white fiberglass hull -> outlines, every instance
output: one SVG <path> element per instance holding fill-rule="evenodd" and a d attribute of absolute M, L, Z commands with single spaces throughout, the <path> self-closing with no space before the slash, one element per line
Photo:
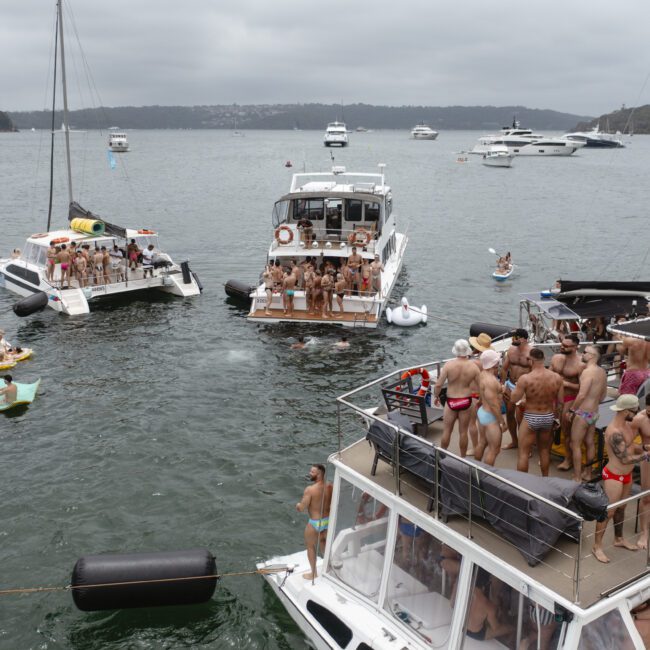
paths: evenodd
<path fill-rule="evenodd" d="M 512 164 L 512 155 L 500 155 L 498 156 L 483 156 L 482 164 L 489 167 L 499 167 L 510 168 Z"/>

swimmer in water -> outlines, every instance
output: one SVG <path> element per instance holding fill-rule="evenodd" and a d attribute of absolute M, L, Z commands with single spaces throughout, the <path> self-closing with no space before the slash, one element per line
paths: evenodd
<path fill-rule="evenodd" d="M 304 349 L 306 345 L 305 341 L 304 336 L 300 335 L 298 338 L 297 342 L 296 342 L 291 345 L 291 349 L 297 350 Z"/>
<path fill-rule="evenodd" d="M 347 337 L 346 335 L 342 335 L 339 341 L 338 342 L 334 344 L 337 349 L 346 349 L 350 347 L 350 343 L 348 342 Z"/>

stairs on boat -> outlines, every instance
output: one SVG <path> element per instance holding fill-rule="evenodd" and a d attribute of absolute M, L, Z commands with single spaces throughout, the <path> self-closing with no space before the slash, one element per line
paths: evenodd
<path fill-rule="evenodd" d="M 90 313 L 89 305 L 82 289 L 76 288 L 72 288 L 68 289 L 65 289 L 58 292 L 59 299 L 61 306 L 61 311 L 69 315 L 76 315 Z"/>

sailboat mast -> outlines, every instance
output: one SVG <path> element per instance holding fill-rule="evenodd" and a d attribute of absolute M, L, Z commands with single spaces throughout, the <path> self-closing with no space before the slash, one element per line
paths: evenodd
<path fill-rule="evenodd" d="M 73 203 L 72 181 L 70 155 L 69 128 L 68 119 L 67 87 L 66 78 L 64 42 L 64 35 L 62 15 L 62 0 L 57 0 L 60 45 L 61 55 L 60 59 L 61 63 L 61 70 L 64 108 L 63 109 L 63 117 L 64 131 L 66 146 L 66 157 L 68 180 L 68 186 L 69 204 Z"/>
<path fill-rule="evenodd" d="M 53 200 L 54 170 L 54 153 L 55 131 L 56 92 L 57 67 L 58 51 L 58 13 L 57 15 L 57 22 L 55 32 L 54 61 L 53 74 L 52 112 L 51 123 L 50 165 L 49 203 L 48 206 L 47 232 L 49 232 L 51 227 L 52 208 Z"/>

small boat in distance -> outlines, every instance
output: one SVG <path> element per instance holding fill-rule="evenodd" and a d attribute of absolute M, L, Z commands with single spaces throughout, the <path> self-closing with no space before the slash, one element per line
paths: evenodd
<path fill-rule="evenodd" d="M 328 124 L 324 137 L 324 145 L 327 147 L 337 146 L 344 147 L 348 145 L 348 132 L 345 124 L 341 122 L 336 121 Z"/>
<path fill-rule="evenodd" d="M 487 152 L 483 154 L 483 158 L 482 162 L 485 166 L 496 167 L 504 167 L 508 168 L 512 166 L 513 154 L 509 152 L 508 148 L 503 145 L 492 145 Z"/>
<path fill-rule="evenodd" d="M 109 136 L 108 143 L 110 151 L 121 153 L 129 151 L 129 145 L 127 135 L 124 131 L 120 131 L 117 127 L 111 127 L 109 130 Z"/>
<path fill-rule="evenodd" d="M 362 126 L 359 126 L 354 130 L 358 133 L 364 133 L 369 132 L 369 129 L 366 128 Z"/>
<path fill-rule="evenodd" d="M 434 140 L 438 137 L 438 132 L 434 130 L 430 127 L 424 123 L 420 123 L 411 130 L 411 138 L 418 140 Z"/>

